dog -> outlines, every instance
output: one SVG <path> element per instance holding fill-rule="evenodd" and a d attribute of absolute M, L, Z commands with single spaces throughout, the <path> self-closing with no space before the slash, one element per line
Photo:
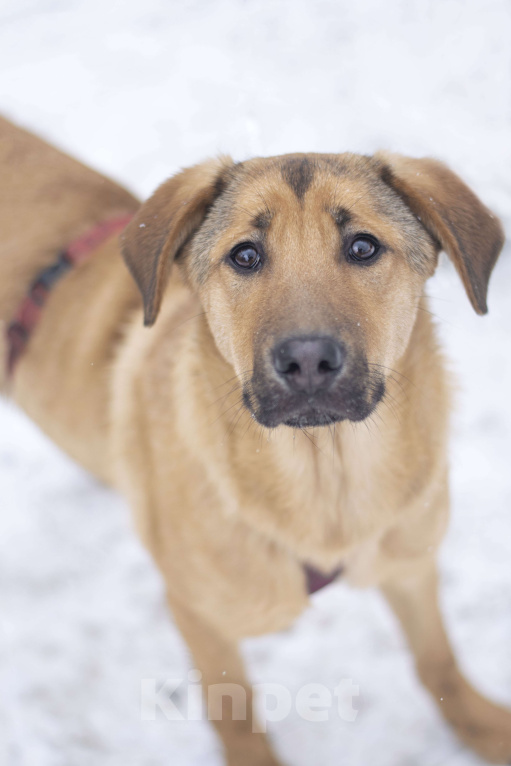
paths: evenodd
<path fill-rule="evenodd" d="M 242 638 L 285 628 L 308 606 L 308 592 L 339 575 L 356 587 L 379 586 L 402 625 L 415 660 L 418 676 L 460 738 L 489 762 L 511 761 L 511 713 L 485 699 L 463 678 L 446 635 L 438 605 L 436 552 L 446 527 L 449 506 L 447 454 L 450 382 L 423 291 L 443 249 L 454 263 L 475 312 L 485 314 L 488 279 L 504 242 L 500 222 L 454 173 L 438 161 L 387 154 L 298 154 L 236 162 L 226 156 L 178 172 L 141 205 L 129 192 L 3 119 L 0 123 L 1 184 L 0 317 L 2 324 L 2 387 L 57 444 L 100 479 L 119 489 L 131 502 L 138 531 L 163 575 L 170 609 L 200 671 L 205 692 L 219 683 L 235 684 L 246 691 L 246 716 L 232 716 L 228 696 L 221 700 L 221 715 L 212 715 L 230 766 L 275 766 L 279 763 L 261 729 L 254 731 L 251 692 L 236 645 Z"/>

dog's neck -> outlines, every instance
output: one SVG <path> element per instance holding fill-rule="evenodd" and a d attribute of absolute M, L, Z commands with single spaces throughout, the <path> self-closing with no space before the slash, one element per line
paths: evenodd
<path fill-rule="evenodd" d="M 204 337 L 211 333 L 203 315 L 189 331 L 203 338 L 193 346 L 198 349 L 208 349 L 208 354 L 190 373 L 190 385 L 197 386 L 197 370 L 200 366 L 206 372 L 200 376 L 200 398 L 214 425 L 214 437 L 208 446 L 216 462 L 223 453 L 228 486 L 224 490 L 226 513 L 237 514 L 253 526 L 292 547 L 294 552 L 305 557 L 317 549 L 317 564 L 335 567 L 339 560 L 339 551 L 372 534 L 375 528 L 395 513 L 393 506 L 382 507 L 381 500 L 374 496 L 375 488 L 387 482 L 389 472 L 398 470 L 402 456 L 396 453 L 388 462 L 382 463 L 383 445 L 399 441 L 403 403 L 409 395 L 410 384 L 397 367 L 388 382 L 388 401 L 384 400 L 370 418 L 360 423 L 342 422 L 332 426 L 299 430 L 282 425 L 272 430 L 261 427 L 243 405 L 234 370 L 217 352 L 212 359 L 211 352 L 216 347 L 211 337 L 204 343 Z M 406 359 L 400 365 L 406 368 Z"/>

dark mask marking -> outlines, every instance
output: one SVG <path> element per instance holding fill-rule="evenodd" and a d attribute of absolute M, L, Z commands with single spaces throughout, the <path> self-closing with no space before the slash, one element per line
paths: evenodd
<path fill-rule="evenodd" d="M 294 192 L 299 200 L 302 201 L 314 178 L 314 168 L 310 160 L 306 158 L 288 158 L 282 165 L 282 175 L 284 179 Z"/>

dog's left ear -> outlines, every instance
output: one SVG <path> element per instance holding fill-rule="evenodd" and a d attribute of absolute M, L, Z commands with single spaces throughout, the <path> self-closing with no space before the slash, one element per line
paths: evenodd
<path fill-rule="evenodd" d="M 504 232 L 499 220 L 456 175 L 440 162 L 430 159 L 414 159 L 380 151 L 374 157 L 382 163 L 381 172 L 382 179 L 397 192 L 412 211 L 421 221 L 441 249 L 447 253 L 455 265 L 473 307 L 478 314 L 487 314 L 486 296 L 490 275 L 504 243 Z"/>
<path fill-rule="evenodd" d="M 225 156 L 183 170 L 160 186 L 148 201 L 143 204 L 124 232 L 121 238 L 123 256 L 141 292 L 144 305 L 144 324 L 148 326 L 153 324 L 158 314 L 170 266 L 175 257 L 203 221 L 210 207 L 225 187 L 225 179 L 234 161 Z"/>

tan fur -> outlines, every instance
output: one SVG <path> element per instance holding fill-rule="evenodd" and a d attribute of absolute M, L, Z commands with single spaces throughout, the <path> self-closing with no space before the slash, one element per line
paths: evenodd
<path fill-rule="evenodd" d="M 142 539 L 153 554 L 165 580 L 170 606 L 207 685 L 226 682 L 248 686 L 235 644 L 243 637 L 285 628 L 307 605 L 303 561 L 327 572 L 341 563 L 354 586 L 380 585 L 407 633 L 420 677 L 462 739 L 489 760 L 501 762 L 511 759 L 511 714 L 484 699 L 460 676 L 437 607 L 436 550 L 447 524 L 448 504 L 446 447 L 450 404 L 448 380 L 422 290 L 435 268 L 440 247 L 450 253 L 476 310 L 484 312 L 487 280 L 503 240 L 499 224 L 457 177 L 436 162 L 387 156 L 365 158 L 352 155 L 297 155 L 233 164 L 227 157 L 185 171 L 162 186 L 140 209 L 123 236 L 124 255 L 141 292 L 145 310 L 114 237 L 56 286 L 8 391 L 59 445 L 92 471 L 119 488 L 130 499 Z M 0 142 L 3 223 L 0 250 L 0 317 L 8 322 L 38 271 L 54 259 L 55 253 L 94 222 L 139 207 L 129 193 L 2 120 Z M 385 378 L 386 396 L 364 422 L 302 430 L 260 427 L 240 398 L 244 386 L 250 406 L 257 410 L 257 383 L 251 371 L 267 369 L 271 344 L 288 333 L 326 332 L 342 338 L 354 359 L 365 355 L 371 365 L 365 375 Z M 230 766 L 267 766 L 278 764 L 264 736 L 251 732 L 251 721 L 232 721 L 227 713 L 217 724 Z M 342 255 L 343 238 L 358 231 L 372 232 L 385 242 L 386 252 L 372 266 L 353 265 Z M 257 274 L 239 276 L 225 257 L 237 242 L 263 240 L 269 263 Z M 475 226 L 478 247 L 470 243 Z"/>

